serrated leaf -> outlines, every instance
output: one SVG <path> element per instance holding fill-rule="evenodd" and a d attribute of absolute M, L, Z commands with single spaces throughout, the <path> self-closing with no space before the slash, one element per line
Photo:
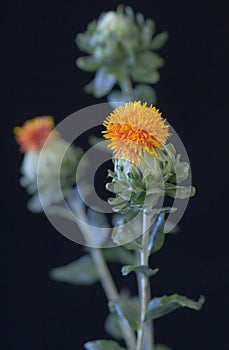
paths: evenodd
<path fill-rule="evenodd" d="M 120 346 L 117 342 L 109 340 L 97 340 L 93 341 L 90 341 L 84 344 L 85 349 L 88 350 L 126 350 L 126 349 Z"/>
<path fill-rule="evenodd" d="M 122 271 L 122 275 L 126 276 L 127 275 L 132 272 L 136 272 L 135 273 L 140 275 L 143 276 L 151 277 L 158 273 L 159 269 L 158 268 L 151 270 L 148 266 L 142 265 L 125 265 L 127 266 L 123 266 L 121 270 Z"/>
<path fill-rule="evenodd" d="M 116 80 L 114 76 L 114 75 L 107 73 L 106 69 L 105 67 L 101 67 L 96 73 L 94 81 L 93 90 L 93 95 L 98 98 L 105 96 L 107 94 L 108 94 L 115 84 Z"/>
<path fill-rule="evenodd" d="M 122 329 L 120 325 L 120 319 L 116 314 L 112 313 L 110 313 L 107 318 L 105 322 L 104 328 L 107 333 L 114 338 L 118 340 L 124 339 L 123 338 L 123 333 Z"/>
<path fill-rule="evenodd" d="M 165 238 L 164 228 L 165 224 L 165 212 L 164 214 L 163 212 L 159 214 L 153 225 L 152 230 L 150 234 L 149 240 L 148 249 L 150 253 L 154 253 L 156 252 L 163 246 Z"/>
<path fill-rule="evenodd" d="M 162 48 L 165 44 L 168 39 L 168 32 L 164 31 L 165 32 L 161 32 L 161 33 L 156 35 L 152 40 L 151 45 L 150 43 L 150 48 L 153 50 L 158 50 Z"/>
<path fill-rule="evenodd" d="M 181 307 L 186 307 L 197 311 L 200 310 L 205 300 L 203 296 L 201 296 L 199 300 L 195 301 L 184 296 L 176 294 L 172 294 L 174 295 L 167 296 L 157 297 L 151 300 L 148 306 L 148 310 L 145 317 L 146 321 L 153 319 L 153 320 L 161 317 Z"/>
<path fill-rule="evenodd" d="M 56 281 L 70 283 L 70 284 L 79 285 L 90 285 L 96 283 L 98 280 L 98 274 L 90 256 L 91 255 L 85 255 L 79 259 L 64 266 L 54 268 L 50 270 L 50 278 Z"/>
<path fill-rule="evenodd" d="M 127 320 L 131 328 L 136 331 L 139 329 L 140 325 L 140 306 L 139 299 L 136 297 L 126 300 L 118 300 L 111 303 L 110 304 L 111 311 L 115 312 L 118 316 Z"/>

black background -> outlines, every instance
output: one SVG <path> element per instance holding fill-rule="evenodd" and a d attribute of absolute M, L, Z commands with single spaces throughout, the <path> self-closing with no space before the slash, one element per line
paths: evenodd
<path fill-rule="evenodd" d="M 1 161 L 2 184 L 1 233 L 2 302 L 1 350 L 71 350 L 82 349 L 85 340 L 107 337 L 102 328 L 106 313 L 106 303 L 100 286 L 84 287 L 75 287 L 50 281 L 47 273 L 51 267 L 68 263 L 82 254 L 81 247 L 63 237 L 52 227 L 44 216 L 29 213 L 26 208 L 27 195 L 18 183 L 21 158 L 13 138 L 12 129 L 15 125 L 21 125 L 25 119 L 42 114 L 53 114 L 57 122 L 80 108 L 99 102 L 83 92 L 83 87 L 90 78 L 90 74 L 79 71 L 75 66 L 75 58 L 81 55 L 74 43 L 75 34 L 84 31 L 86 24 L 105 10 L 113 9 L 118 5 L 117 1 L 100 1 L 96 3 L 89 1 L 13 1 L 1 2 L 1 49 L 1 86 Z M 226 141 L 228 137 L 226 121 L 224 117 L 225 75 L 224 59 L 225 55 L 226 14 L 223 2 L 217 1 L 129 1 L 135 10 L 155 19 L 158 31 L 168 30 L 170 34 L 169 41 L 161 52 L 166 61 L 165 67 L 161 70 L 162 79 L 155 87 L 159 96 L 158 105 L 183 140 L 190 158 L 193 175 L 193 182 L 197 188 L 197 196 L 191 200 L 181 223 L 181 233 L 167 239 L 165 246 L 154 258 L 153 265 L 160 267 L 161 272 L 154 280 L 154 295 L 178 292 L 197 299 L 200 294 L 206 295 L 206 304 L 200 313 L 183 309 L 156 322 L 156 341 L 170 345 L 173 350 L 228 350 L 226 327 L 228 299 L 228 238 L 226 230 L 226 159 Z M 120 269 L 114 265 L 112 269 L 119 285 L 130 283 L 134 293 L 134 278 L 121 278 Z"/>

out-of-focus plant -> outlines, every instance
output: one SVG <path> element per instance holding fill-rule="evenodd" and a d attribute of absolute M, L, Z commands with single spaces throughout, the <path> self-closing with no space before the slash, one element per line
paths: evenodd
<path fill-rule="evenodd" d="M 66 196 L 71 192 L 73 184 L 75 184 L 75 176 L 78 163 L 83 153 L 82 149 L 73 145 L 69 145 L 61 136 L 58 132 L 53 132 L 54 124 L 54 120 L 52 116 L 39 116 L 25 122 L 23 126 L 14 128 L 15 137 L 24 155 L 22 162 L 21 170 L 22 176 L 20 180 L 21 185 L 26 188 L 27 192 L 31 197 L 28 203 L 29 210 L 36 212 L 43 212 L 43 207 L 47 207 L 58 202 L 61 200 L 57 186 L 60 176 L 60 184 L 63 194 Z M 38 167 L 39 165 L 39 196 L 38 194 L 37 181 Z M 40 158 L 41 150 L 44 155 Z M 52 138 L 48 138 L 52 131 Z M 63 153 L 67 148 L 67 150 L 63 158 Z M 43 147 L 46 141 L 49 142 Z M 60 161 L 61 167 L 59 172 Z"/>
<path fill-rule="evenodd" d="M 164 65 L 164 61 L 160 55 L 155 52 L 163 47 L 168 37 L 168 33 L 164 31 L 159 34 L 155 35 L 155 22 L 151 19 L 145 20 L 143 15 L 140 13 L 135 14 L 130 7 L 119 6 L 116 11 L 105 12 L 98 19 L 91 22 L 88 26 L 86 32 L 76 36 L 76 44 L 82 51 L 88 54 L 87 56 L 78 58 L 76 61 L 77 66 L 83 70 L 90 72 L 95 72 L 95 78 L 85 87 L 85 91 L 98 98 L 108 95 L 107 98 L 109 102 L 126 102 L 132 100 L 141 100 L 150 103 L 156 103 L 156 92 L 149 84 L 156 84 L 160 79 L 159 69 Z"/>
<path fill-rule="evenodd" d="M 150 104 L 156 101 L 155 90 L 148 84 L 155 84 L 160 78 L 158 70 L 164 63 L 163 59 L 153 51 L 162 48 L 168 37 L 167 31 L 155 35 L 155 22 L 150 19 L 145 20 L 141 13 L 134 14 L 132 8 L 119 6 L 117 10 L 103 13 L 98 20 L 90 23 L 85 33 L 77 35 L 76 42 L 80 49 L 89 55 L 77 59 L 77 65 L 83 70 L 96 73 L 94 79 L 86 86 L 86 90 L 98 98 L 106 95 L 109 102 L 121 102 L 123 105 L 116 109 L 105 119 L 103 136 L 110 141 L 109 147 L 113 152 L 114 169 L 108 171 L 111 181 L 105 187 L 114 195 L 108 200 L 114 211 L 112 218 L 114 226 L 111 239 L 117 247 L 103 249 L 99 248 L 108 237 L 107 232 L 97 232 L 97 228 L 107 224 L 106 214 L 89 209 L 79 195 L 75 176 L 77 166 L 83 154 L 82 149 L 68 144 L 57 132 L 53 132 L 54 122 L 51 116 L 38 117 L 27 122 L 14 130 L 17 141 L 24 153 L 21 170 L 22 174 L 21 183 L 32 197 L 29 202 L 29 209 L 36 212 L 48 211 L 72 220 L 68 213 L 56 205 L 62 199 L 56 186 L 59 178 L 62 194 L 76 216 L 74 220 L 80 229 L 86 243 L 89 247 L 81 258 L 64 266 L 54 268 L 49 272 L 52 279 L 77 285 L 91 285 L 100 281 L 108 301 L 109 313 L 105 323 L 105 331 L 117 341 L 104 339 L 86 342 L 85 350 L 171 350 L 163 345 L 155 344 L 153 328 L 153 321 L 181 307 L 199 310 L 204 302 L 203 296 L 197 302 L 181 295 L 175 294 L 152 298 L 150 280 L 160 269 L 149 267 L 149 257 L 163 247 L 166 236 L 165 226 L 168 215 L 176 211 L 174 206 L 163 206 L 163 197 L 185 199 L 195 195 L 195 187 L 182 184 L 189 177 L 189 164 L 182 161 L 173 144 L 166 141 L 170 136 L 169 127 L 159 111 Z M 131 292 L 125 293 L 119 292 L 109 270 L 110 261 L 123 265 L 121 269 L 123 277 L 131 273 L 136 273 L 139 294 L 134 297 Z M 39 172 L 39 195 L 37 184 Z"/>

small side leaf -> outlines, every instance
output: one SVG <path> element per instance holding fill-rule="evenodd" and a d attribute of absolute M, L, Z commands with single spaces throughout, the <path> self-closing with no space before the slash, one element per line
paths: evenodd
<path fill-rule="evenodd" d="M 92 72 L 96 71 L 101 65 L 101 62 L 95 59 L 94 57 L 90 56 L 84 56 L 86 57 L 81 57 L 76 60 L 76 65 L 81 69 L 85 71 Z"/>
<path fill-rule="evenodd" d="M 69 283 L 75 285 L 90 285 L 96 283 L 98 280 L 98 274 L 90 256 L 91 255 L 85 255 L 79 259 L 66 265 L 61 267 L 57 267 L 50 270 L 50 278 L 56 281 Z"/>
<path fill-rule="evenodd" d="M 200 310 L 205 300 L 203 296 L 201 296 L 199 300 L 195 301 L 184 296 L 176 294 L 172 294 L 174 295 L 167 296 L 157 297 L 151 300 L 148 306 L 148 312 L 147 312 L 145 317 L 146 321 L 153 319 L 153 320 L 161 317 L 181 307 L 186 307 L 197 311 Z"/>
<path fill-rule="evenodd" d="M 150 45 L 150 48 L 153 50 L 158 50 L 162 48 L 168 39 L 168 32 L 164 31 L 165 32 L 162 32 L 154 37 Z"/>
<path fill-rule="evenodd" d="M 90 341 L 84 344 L 84 346 L 86 350 L 126 350 L 126 349 L 122 347 L 116 342 L 109 340 L 97 340 L 93 341 Z"/>
<path fill-rule="evenodd" d="M 126 276 L 127 275 L 132 272 L 134 272 L 140 275 L 143 275 L 149 277 L 153 276 L 158 273 L 159 269 L 158 268 L 151 270 L 148 266 L 142 265 L 125 265 L 127 266 L 123 266 L 121 270 L 122 271 L 122 275 Z"/>

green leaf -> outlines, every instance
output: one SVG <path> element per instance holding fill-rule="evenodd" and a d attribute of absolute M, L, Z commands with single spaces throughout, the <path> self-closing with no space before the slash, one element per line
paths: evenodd
<path fill-rule="evenodd" d="M 84 255 L 84 256 L 77 260 L 66 265 L 61 267 L 57 267 L 50 270 L 50 278 L 56 281 L 70 283 L 70 284 L 79 285 L 79 284 L 86 285 L 90 285 L 97 282 L 98 280 L 98 274 L 90 256 L 91 255 Z"/>
<path fill-rule="evenodd" d="M 120 319 L 116 314 L 112 313 L 110 313 L 107 318 L 104 326 L 105 330 L 108 334 L 114 338 L 119 340 L 123 339 L 123 331 L 120 325 Z"/>
<path fill-rule="evenodd" d="M 130 250 L 138 250 L 142 248 L 141 239 L 139 238 L 136 239 L 124 245 L 125 249 Z"/>
<path fill-rule="evenodd" d="M 179 186 L 168 183 L 166 184 L 165 185 L 165 194 L 173 198 L 184 199 L 194 196 L 196 191 L 195 192 L 195 188 L 192 186 Z"/>
<path fill-rule="evenodd" d="M 145 84 L 140 84 L 136 86 L 134 90 L 134 99 L 137 100 L 141 100 L 142 102 L 146 102 L 149 104 L 155 104 L 157 100 L 156 93 L 154 89 L 150 86 Z"/>
<path fill-rule="evenodd" d="M 163 246 L 165 238 L 164 228 L 165 224 L 165 212 L 164 214 L 163 212 L 159 214 L 153 225 L 152 231 L 151 231 L 149 240 L 148 249 L 150 253 L 154 253 L 156 252 Z"/>
<path fill-rule="evenodd" d="M 111 74 L 115 77 L 118 82 L 122 81 L 126 76 L 127 72 L 126 71 L 126 67 L 125 62 L 121 63 L 120 61 L 118 64 L 114 64 L 106 66 L 107 73 Z"/>
<path fill-rule="evenodd" d="M 142 29 L 142 37 L 143 41 L 147 44 L 149 43 L 155 31 L 155 22 L 151 19 L 147 19 L 145 22 L 145 24 Z"/>
<path fill-rule="evenodd" d="M 114 75 L 107 73 L 106 69 L 105 67 L 101 67 L 96 73 L 94 81 L 93 90 L 93 95 L 98 98 L 102 97 L 109 93 L 111 89 L 112 89 L 116 82 L 116 77 L 115 79 Z"/>
<path fill-rule="evenodd" d="M 126 276 L 127 275 L 132 272 L 135 272 L 137 274 L 149 277 L 153 276 L 158 273 L 159 269 L 157 268 L 153 270 L 148 267 L 149 266 L 141 265 L 125 265 L 127 266 L 123 266 L 121 270 L 122 271 L 122 275 Z"/>
<path fill-rule="evenodd" d="M 118 245 L 122 245 L 130 242 L 136 239 L 140 234 L 137 232 L 135 230 L 132 224 L 126 223 L 126 224 L 114 227 L 112 234 L 112 240 Z"/>
<path fill-rule="evenodd" d="M 136 258 L 134 254 L 126 250 L 125 248 L 121 247 L 116 247 L 112 248 L 109 248 L 103 249 L 104 256 L 107 262 L 117 262 L 123 264 L 133 264 L 136 262 Z"/>
<path fill-rule="evenodd" d="M 168 39 L 168 32 L 164 31 L 165 32 L 162 32 L 154 37 L 150 45 L 150 48 L 153 50 L 158 50 L 162 48 L 165 44 Z"/>
<path fill-rule="evenodd" d="M 181 307 L 186 307 L 195 310 L 200 310 L 205 300 L 203 296 L 202 295 L 198 301 L 196 301 L 192 300 L 184 296 L 183 296 L 176 294 L 172 294 L 174 295 L 167 296 L 157 297 L 151 300 L 148 306 L 148 312 L 147 312 L 145 317 L 146 321 L 153 319 L 153 320 L 161 317 Z"/>
<path fill-rule="evenodd" d="M 101 62 L 96 59 L 92 56 L 87 56 L 85 57 L 81 57 L 76 60 L 76 65 L 81 69 L 85 71 L 92 72 L 96 71 L 101 65 Z"/>
<path fill-rule="evenodd" d="M 140 306 L 139 299 L 136 297 L 126 300 L 121 300 L 121 299 L 110 303 L 111 312 L 115 312 L 118 316 L 127 320 L 131 328 L 136 331 L 139 329 L 140 325 Z"/>
<path fill-rule="evenodd" d="M 75 39 L 75 42 L 79 49 L 84 52 L 89 54 L 93 52 L 93 48 L 90 43 L 90 39 L 89 35 L 81 33 L 77 35 Z"/>
<path fill-rule="evenodd" d="M 189 174 L 189 164 L 186 162 L 181 162 L 179 161 L 180 155 L 178 155 L 176 161 L 175 159 L 174 169 L 174 173 L 173 175 L 169 177 L 169 182 L 174 183 L 180 183 L 187 179 Z"/>
<path fill-rule="evenodd" d="M 131 67 L 131 75 L 134 81 L 138 82 L 149 83 L 149 84 L 158 82 L 160 78 L 160 74 L 156 71 L 164 65 L 164 60 L 157 54 L 150 51 L 146 51 L 140 54 L 139 54 L 135 62 Z"/>
<path fill-rule="evenodd" d="M 97 340 L 93 341 L 90 341 L 84 344 L 84 346 L 86 350 L 126 350 L 126 349 L 122 347 L 116 342 L 109 340 Z"/>

